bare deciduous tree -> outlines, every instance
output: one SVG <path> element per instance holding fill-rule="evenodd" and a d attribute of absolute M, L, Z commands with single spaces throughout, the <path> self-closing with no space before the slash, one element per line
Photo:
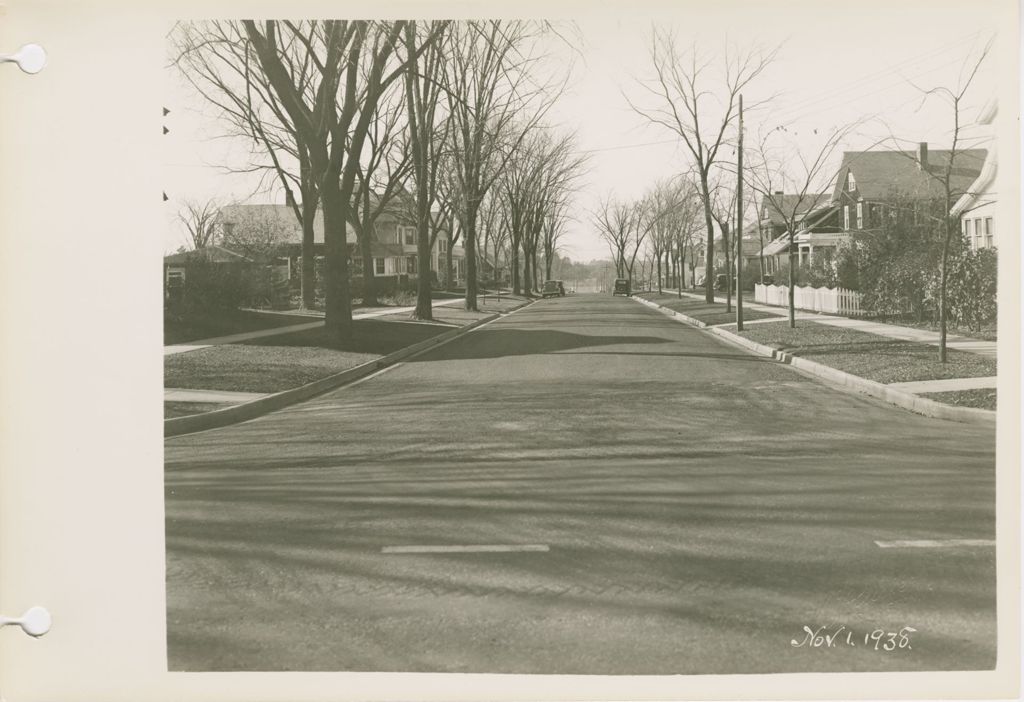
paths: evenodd
<path fill-rule="evenodd" d="M 258 59 L 258 66 L 309 151 L 312 175 L 318 184 L 323 211 L 326 260 L 325 271 L 325 324 L 329 334 L 338 342 L 350 338 L 353 330 L 346 230 L 360 159 L 370 125 L 381 97 L 392 83 L 401 77 L 413 56 L 398 64 L 393 60 L 405 22 L 353 21 L 331 20 L 306 22 L 245 20 L 242 25 Z M 297 43 L 303 45 L 302 59 L 316 67 L 316 90 L 312 92 L 297 70 L 290 48 Z"/>
<path fill-rule="evenodd" d="M 315 293 L 314 222 L 318 206 L 318 184 L 312 175 L 308 146 L 271 88 L 264 73 L 253 69 L 256 59 L 241 23 L 234 21 L 179 22 L 171 36 L 174 65 L 202 98 L 217 109 L 227 126 L 229 134 L 242 137 L 250 142 L 254 162 L 246 168 L 232 170 L 247 172 L 258 171 L 273 174 L 286 193 L 286 199 L 302 228 L 301 259 L 301 295 L 304 307 L 313 307 Z M 316 75 L 311 62 L 303 60 L 301 54 L 307 49 L 303 43 L 296 42 L 283 49 L 288 58 L 287 64 L 297 85 L 308 91 L 316 88 Z"/>
<path fill-rule="evenodd" d="M 439 170 L 444 162 L 443 151 L 450 122 L 440 111 L 442 92 L 440 80 L 446 57 L 443 38 L 449 30 L 450 22 L 434 21 L 420 26 L 415 21 L 407 24 L 403 38 L 406 54 L 410 57 L 410 65 L 405 78 L 405 89 L 408 118 L 409 149 L 412 157 L 413 179 L 415 184 L 414 223 L 416 230 L 418 273 L 417 302 L 413 318 L 424 320 L 432 319 L 430 261 L 437 232 L 432 212 L 439 195 Z M 416 55 L 421 45 L 428 47 L 421 57 Z M 450 246 L 446 255 L 451 261 Z"/>
<path fill-rule="evenodd" d="M 963 158 L 961 111 L 964 99 L 992 47 L 991 38 L 975 58 L 965 60 L 955 86 L 938 86 L 926 89 L 910 81 L 913 86 L 923 94 L 923 99 L 934 97 L 944 100 L 950 107 L 953 121 L 949 157 L 944 166 L 936 171 L 926 170 L 927 175 L 940 185 L 944 202 L 943 216 L 940 223 L 942 230 L 942 249 L 940 261 L 939 308 L 939 359 L 942 364 L 947 362 L 948 301 L 947 294 L 949 279 L 949 260 L 951 247 L 955 234 L 959 232 L 959 223 L 952 213 L 953 205 L 965 192 L 954 179 L 958 158 L 962 166 Z"/>
<path fill-rule="evenodd" d="M 515 154 L 526 134 L 542 119 L 556 93 L 549 84 L 539 83 L 533 69 L 543 59 L 538 40 L 546 26 L 537 22 L 488 20 L 460 23 L 450 32 L 447 51 L 448 69 L 443 73 L 452 125 L 453 172 L 458 191 L 454 199 L 465 252 L 466 270 L 466 309 L 477 310 L 477 222 L 482 201 Z"/>
<path fill-rule="evenodd" d="M 370 306 L 378 304 L 373 261 L 372 244 L 376 239 L 376 223 L 380 216 L 391 207 L 394 200 L 402 192 L 412 166 L 411 155 L 407 143 L 402 137 L 405 127 L 405 100 L 401 91 L 393 91 L 379 102 L 376 113 L 368 129 L 363 154 L 360 160 L 349 217 L 355 231 L 362 261 L 363 291 L 363 305 Z"/>
<path fill-rule="evenodd" d="M 214 243 L 216 231 L 217 217 L 222 204 L 212 198 L 203 202 L 192 200 L 186 200 L 177 214 L 177 218 L 185 228 L 192 248 L 198 250 Z"/>
<path fill-rule="evenodd" d="M 788 240 L 789 277 L 788 286 L 789 318 L 790 328 L 795 327 L 795 237 L 800 230 L 815 226 L 816 221 L 806 219 L 811 215 L 821 193 L 830 192 L 840 174 L 832 159 L 853 128 L 855 123 L 831 129 L 810 149 L 799 147 L 789 136 L 788 132 L 777 128 L 762 136 L 745 170 L 745 183 L 759 195 L 766 211 L 777 215 L 786 229 Z"/>
<path fill-rule="evenodd" d="M 706 302 L 711 303 L 714 299 L 713 277 L 714 233 L 710 180 L 711 170 L 721 158 L 721 150 L 732 136 L 730 129 L 736 117 L 739 94 L 759 76 L 773 59 L 778 50 L 765 51 L 760 49 L 725 51 L 722 58 L 722 74 L 716 77 L 710 70 L 712 62 L 702 56 L 696 45 L 684 51 L 679 48 L 672 33 L 655 29 L 652 35 L 650 55 L 655 77 L 639 83 L 652 99 L 652 106 L 642 106 L 627 97 L 631 107 L 650 122 L 665 127 L 680 137 L 692 159 L 703 202 L 706 231 Z M 757 105 L 748 105 L 749 111 Z"/>

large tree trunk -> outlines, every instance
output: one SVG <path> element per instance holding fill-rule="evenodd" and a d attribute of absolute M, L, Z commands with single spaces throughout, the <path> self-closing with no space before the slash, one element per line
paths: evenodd
<path fill-rule="evenodd" d="M 372 227 L 364 220 L 358 235 L 358 239 L 362 261 L 363 293 L 363 306 L 369 307 L 379 305 L 376 297 L 375 278 L 375 272 L 372 251 Z"/>
<path fill-rule="evenodd" d="M 463 244 L 465 252 L 465 263 L 466 267 L 465 276 L 465 309 L 469 311 L 478 311 L 477 256 L 476 246 L 477 230 L 477 209 L 471 205 L 468 209 L 463 233 L 462 231 Z"/>
<path fill-rule="evenodd" d="M 531 255 L 528 249 L 524 247 L 523 254 L 523 267 L 524 271 L 523 288 L 523 292 L 528 296 L 532 295 L 534 287 L 531 272 L 530 261 L 531 263 Z"/>
<path fill-rule="evenodd" d="M 303 309 L 311 309 L 315 307 L 315 257 L 314 248 L 315 242 L 314 229 L 315 215 L 318 204 L 317 197 L 307 197 L 302 204 L 302 233 L 301 256 L 301 273 L 300 282 Z"/>
<path fill-rule="evenodd" d="M 657 273 L 658 283 L 657 281 L 659 295 L 662 294 L 662 281 L 661 277 L 662 273 L 662 259 L 660 251 L 656 256 L 657 262 Z"/>
<path fill-rule="evenodd" d="M 351 338 L 353 329 L 351 306 L 351 295 L 349 287 L 348 262 L 349 253 L 346 237 L 346 217 L 348 205 L 336 187 L 321 188 L 321 198 L 323 209 L 326 257 L 325 266 L 325 327 L 329 336 L 337 343 L 341 343 Z M 337 184 L 337 177 L 332 181 Z"/>
<path fill-rule="evenodd" d="M 432 320 L 432 306 L 430 278 L 431 268 L 431 245 L 430 216 L 427 203 L 428 198 L 427 185 L 424 178 L 422 183 L 417 183 L 417 303 L 412 317 L 421 320 Z"/>
<path fill-rule="evenodd" d="M 451 293 L 455 290 L 454 270 L 453 259 L 453 245 L 454 233 L 449 226 L 449 230 L 446 233 L 445 273 L 445 289 Z"/>
<path fill-rule="evenodd" d="M 701 173 L 700 181 L 702 190 L 706 229 L 707 233 L 705 269 L 705 302 L 711 305 L 714 301 L 714 231 L 711 210 L 709 186 L 706 173 Z"/>
<path fill-rule="evenodd" d="M 513 294 L 518 295 L 522 293 L 520 274 L 519 266 L 520 266 L 519 246 L 517 242 L 512 241 L 510 247 L 511 258 L 510 267 L 510 274 Z"/>
<path fill-rule="evenodd" d="M 495 283 L 496 289 L 500 290 L 502 281 L 499 272 L 499 258 L 498 245 L 495 243 L 494 250 L 494 256 L 492 270 Z"/>
<path fill-rule="evenodd" d="M 686 274 L 686 253 L 681 248 L 679 256 L 679 271 L 680 277 L 678 281 L 677 297 L 681 298 L 682 289 L 686 286 L 685 274 Z"/>

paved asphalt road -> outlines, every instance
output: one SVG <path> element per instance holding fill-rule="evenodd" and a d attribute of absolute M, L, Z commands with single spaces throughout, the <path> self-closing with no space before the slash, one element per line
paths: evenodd
<path fill-rule="evenodd" d="M 995 556 L 991 545 L 880 549 L 876 540 L 994 539 L 994 431 L 931 419 L 827 387 L 783 365 L 753 356 L 623 297 L 580 295 L 539 302 L 431 352 L 350 387 L 241 425 L 166 441 L 168 644 L 171 670 L 307 670 L 658 674 L 872 670 L 985 669 L 995 664 Z M 394 553 L 394 546 L 532 546 L 522 552 Z M 889 652 L 864 645 L 864 634 L 913 627 L 908 647 Z M 793 647 L 806 637 L 802 627 L 843 629 L 834 648 Z"/>

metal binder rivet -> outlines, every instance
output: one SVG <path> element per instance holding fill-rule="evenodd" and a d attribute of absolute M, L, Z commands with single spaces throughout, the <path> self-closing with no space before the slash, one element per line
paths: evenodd
<path fill-rule="evenodd" d="M 35 44 L 26 44 L 13 54 L 0 54 L 0 63 L 5 62 L 11 62 L 16 63 L 23 72 L 30 74 L 35 74 L 42 70 L 46 64 L 46 53 L 42 46 Z"/>
<path fill-rule="evenodd" d="M 18 625 L 27 634 L 34 637 L 41 637 L 49 631 L 52 623 L 52 619 L 50 614 L 44 607 L 33 607 L 28 610 L 19 618 L 11 618 L 0 615 L 0 627 L 10 625 Z"/>

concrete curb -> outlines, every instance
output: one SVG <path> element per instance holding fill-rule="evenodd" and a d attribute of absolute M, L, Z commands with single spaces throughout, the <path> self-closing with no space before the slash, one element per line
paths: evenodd
<path fill-rule="evenodd" d="M 775 359 L 807 373 L 861 394 L 865 394 L 922 415 L 953 421 L 995 427 L 996 412 L 982 409 L 950 406 L 836 369 L 756 342 L 717 327 L 709 327 L 702 322 L 642 298 L 634 298 L 642 303 L 757 354 Z"/>
<path fill-rule="evenodd" d="M 311 398 L 363 378 L 400 361 L 449 342 L 481 326 L 532 304 L 535 300 L 530 300 L 505 312 L 493 314 L 464 326 L 443 333 L 368 362 L 316 381 L 255 400 L 230 407 L 201 414 L 172 418 L 164 420 L 164 434 L 165 438 L 236 424 Z"/>

